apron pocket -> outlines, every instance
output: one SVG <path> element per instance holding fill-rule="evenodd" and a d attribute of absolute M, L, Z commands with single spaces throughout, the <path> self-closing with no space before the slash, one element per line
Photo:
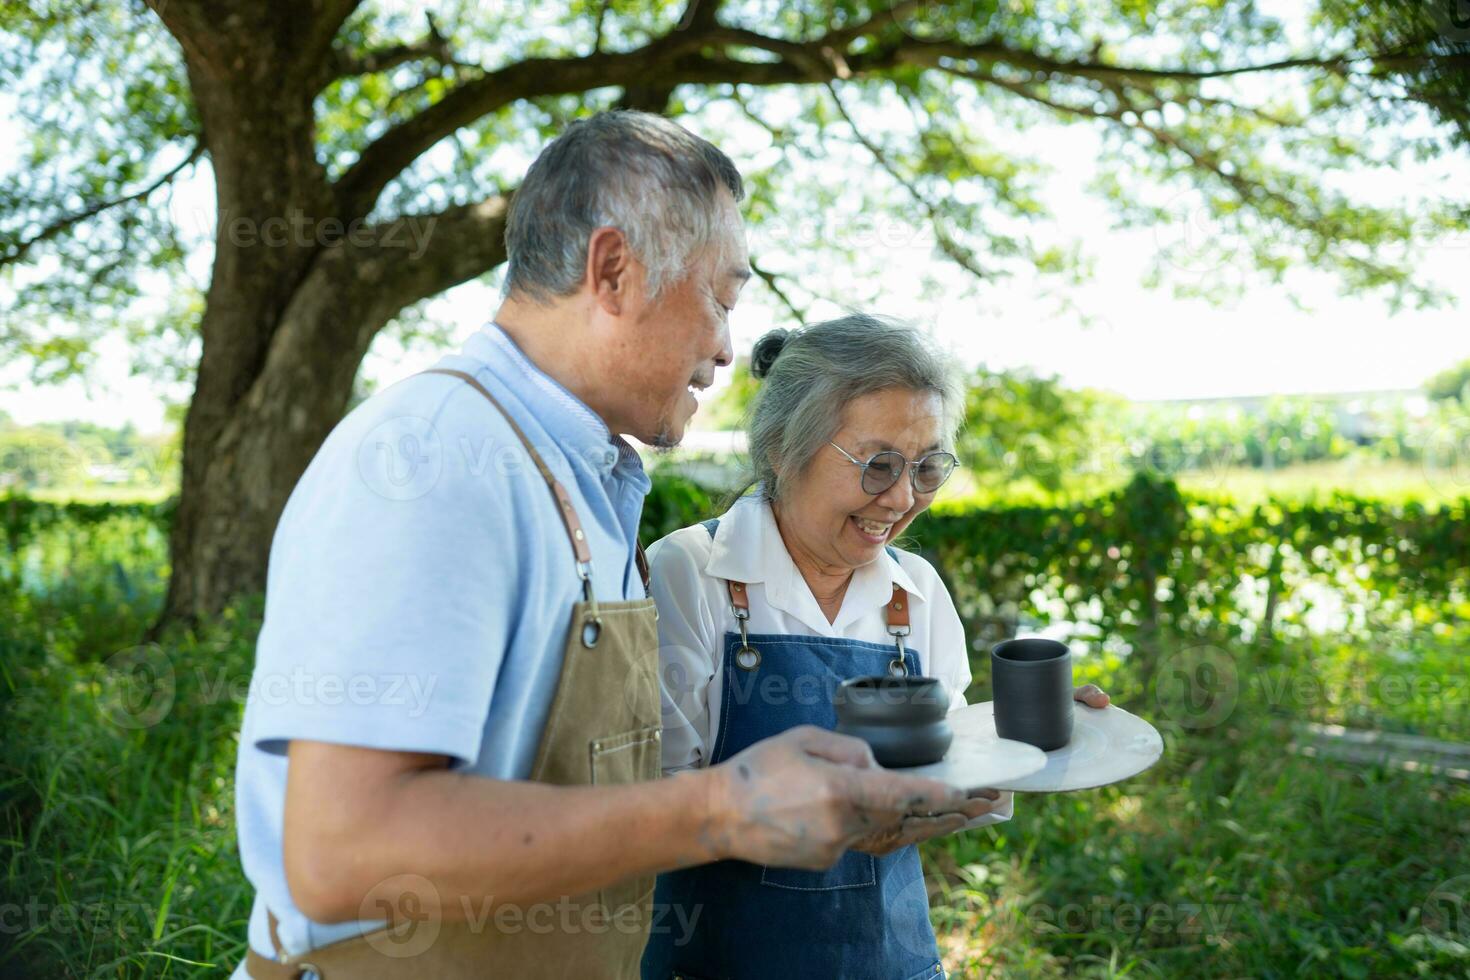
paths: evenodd
<path fill-rule="evenodd" d="M 853 888 L 872 887 L 876 885 L 876 868 L 874 855 L 849 850 L 845 852 L 836 865 L 825 871 L 814 871 L 766 866 L 762 867 L 761 884 L 772 887 L 803 891 L 827 891 Z"/>
<path fill-rule="evenodd" d="M 655 726 L 642 728 L 594 739 L 589 743 L 590 765 L 590 784 L 595 785 L 619 785 L 658 778 L 660 771 L 661 729 Z"/>
<path fill-rule="evenodd" d="M 617 785 L 649 780 L 659 776 L 661 757 L 661 730 L 657 727 L 647 727 L 595 739 L 590 742 L 590 782 L 594 785 Z M 623 923 L 636 922 L 645 929 L 651 913 L 655 877 L 648 876 L 626 880 L 604 888 L 598 892 L 598 900 L 608 918 Z M 637 919 L 629 909 L 630 905 L 637 908 Z"/>

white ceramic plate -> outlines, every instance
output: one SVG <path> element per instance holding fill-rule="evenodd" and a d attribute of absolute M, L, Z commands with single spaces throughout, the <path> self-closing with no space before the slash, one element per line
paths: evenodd
<path fill-rule="evenodd" d="M 1046 764 L 1046 753 L 1026 743 L 998 738 L 991 724 L 987 732 L 983 727 L 969 726 L 973 730 L 962 731 L 954 724 L 958 715 L 952 712 L 948 717 L 956 735 L 944 758 L 937 763 L 899 769 L 894 771 L 936 779 L 965 790 L 995 787 L 1024 777 L 1041 769 Z"/>
<path fill-rule="evenodd" d="M 1099 787 L 1137 775 L 1152 766 L 1163 754 L 1163 741 L 1157 730 L 1145 720 L 1115 705 L 1095 709 L 1079 702 L 1074 704 L 1074 730 L 1070 744 L 1043 754 L 1045 765 L 1014 777 L 1004 778 L 985 784 L 994 788 L 1022 792 L 1062 792 Z M 965 744 L 984 745 L 987 739 L 999 740 L 995 732 L 992 701 L 969 705 L 947 715 L 955 734 L 955 745 Z"/>

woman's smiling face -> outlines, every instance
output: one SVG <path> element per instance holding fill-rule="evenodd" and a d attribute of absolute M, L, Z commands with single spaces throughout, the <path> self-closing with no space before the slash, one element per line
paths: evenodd
<path fill-rule="evenodd" d="M 862 489 L 863 470 L 830 445 L 821 447 L 803 473 L 786 482 L 778 507 L 783 533 L 793 536 L 803 555 L 824 565 L 855 568 L 876 560 L 886 546 L 932 503 L 934 493 L 916 494 L 908 470 L 884 493 L 874 496 Z M 935 391 L 893 388 L 867 394 L 849 402 L 844 411 L 842 425 L 830 441 L 863 462 L 879 451 L 896 450 L 913 462 L 927 453 L 943 449 L 944 422 L 941 396 Z"/>

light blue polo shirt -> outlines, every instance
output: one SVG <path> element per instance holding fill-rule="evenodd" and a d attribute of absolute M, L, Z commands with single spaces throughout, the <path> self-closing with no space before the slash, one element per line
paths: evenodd
<path fill-rule="evenodd" d="M 294 489 L 278 525 L 269 557 L 265 614 L 243 721 L 236 772 L 237 825 L 243 867 L 256 892 L 248 938 L 255 951 L 273 956 L 265 909 L 275 912 L 283 945 L 293 954 L 381 925 L 370 921 L 323 926 L 306 919 L 292 904 L 283 871 L 282 832 L 288 742 L 295 738 L 451 756 L 456 768 L 497 779 L 527 779 L 557 684 L 573 604 L 582 597 L 573 552 L 553 497 L 506 421 L 483 396 L 461 379 L 431 374 L 407 378 L 363 402 L 334 428 Z M 642 504 L 650 485 L 636 452 L 581 401 L 534 365 L 499 327 L 490 323 L 436 366 L 470 372 L 501 401 L 569 492 L 591 544 L 595 594 L 603 601 L 645 597 L 633 556 Z"/>

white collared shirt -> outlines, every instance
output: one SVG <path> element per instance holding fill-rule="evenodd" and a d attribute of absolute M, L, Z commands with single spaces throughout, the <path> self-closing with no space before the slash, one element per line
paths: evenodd
<path fill-rule="evenodd" d="M 750 609 L 749 632 L 830 637 L 890 644 L 885 612 L 896 583 L 910 597 L 910 630 L 906 645 L 917 653 L 921 674 L 942 679 L 951 695 L 951 711 L 963 707 L 971 676 L 963 627 L 952 600 L 934 568 L 921 556 L 897 549 L 897 561 L 885 550 L 876 561 L 855 570 L 835 620 L 829 622 L 787 551 L 769 504 L 757 495 L 747 495 L 722 516 L 713 540 L 702 524 L 681 529 L 657 541 L 648 551 L 652 582 L 651 593 L 657 604 L 663 707 L 662 765 L 666 774 L 708 765 L 719 728 L 723 689 L 722 661 L 726 632 L 739 632 L 726 587 L 726 580 L 746 583 Z M 1011 818 L 1011 794 L 1005 793 L 1001 809 L 969 822 L 971 828 Z"/>

